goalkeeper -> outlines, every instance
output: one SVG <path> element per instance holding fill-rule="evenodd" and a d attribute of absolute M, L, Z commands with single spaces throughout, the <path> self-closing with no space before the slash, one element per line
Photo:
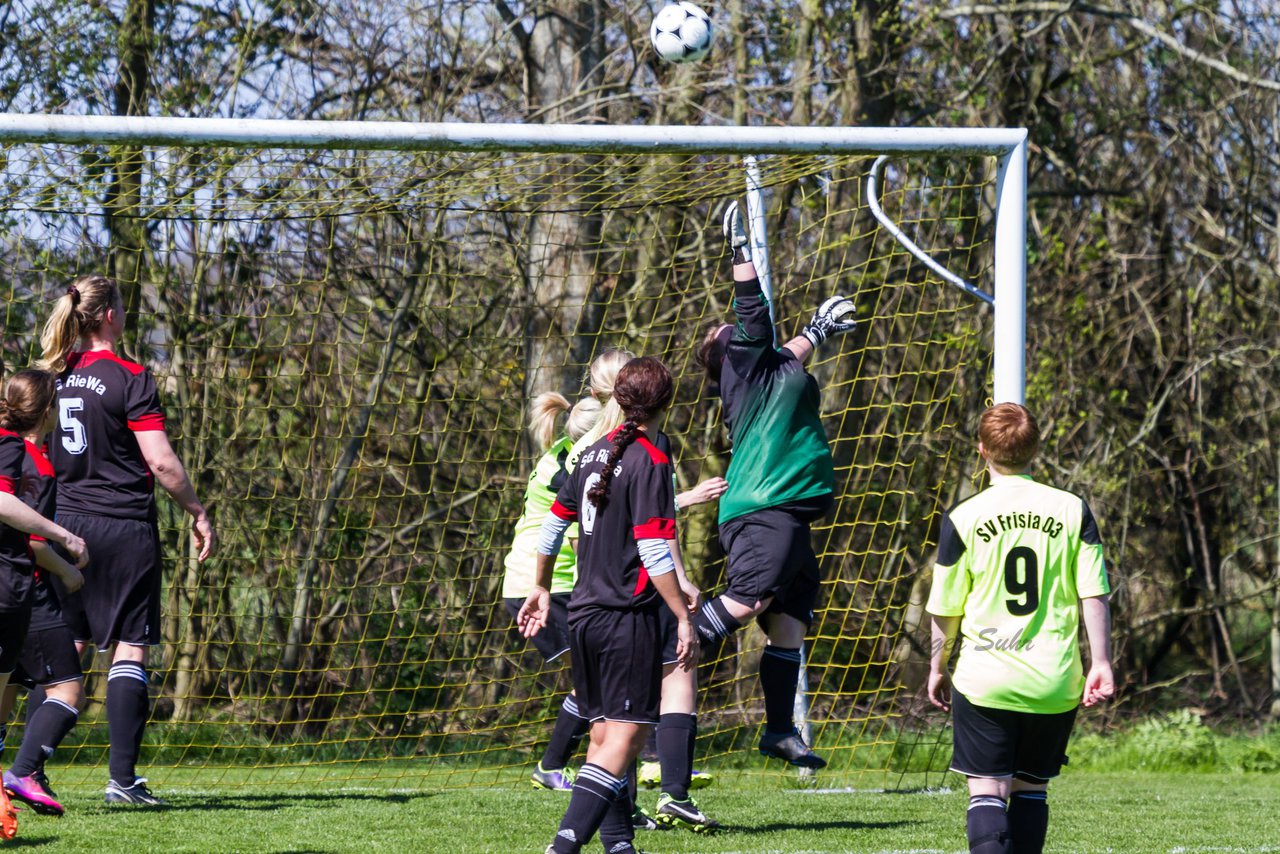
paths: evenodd
<path fill-rule="evenodd" d="M 810 524 L 830 511 L 834 487 L 833 461 L 819 414 L 820 394 L 816 381 L 803 365 L 828 337 L 854 329 L 852 300 L 835 296 L 823 303 L 801 334 L 777 349 L 769 305 L 758 280 L 736 201 L 727 207 L 723 222 L 725 238 L 733 253 L 734 305 L 737 325 L 721 324 L 709 330 L 698 352 L 698 360 L 722 399 L 724 416 L 734 450 L 727 474 L 728 488 L 719 503 L 719 536 L 727 556 L 727 589 L 697 612 L 693 622 L 705 641 L 719 643 L 755 616 L 769 639 L 758 668 L 765 701 L 766 724 L 758 750 L 800 767 L 823 768 L 827 762 L 812 751 L 796 730 L 793 717 L 802 646 L 820 587 L 820 566 L 811 542 Z"/>
<path fill-rule="evenodd" d="M 927 694 L 934 705 L 953 714 L 954 746 L 951 769 L 968 776 L 967 834 L 971 854 L 1040 854 L 1048 826 L 1047 785 L 1066 761 L 1065 750 L 1079 705 L 1092 706 L 1113 696 L 1114 682 L 1109 656 L 1109 587 L 1097 525 L 1087 504 L 1080 496 L 1036 482 L 1025 473 L 1041 442 L 1037 423 L 1025 406 L 1004 402 L 985 411 L 980 418 L 978 449 L 990 476 L 991 486 L 945 513 L 940 527 L 938 553 L 927 609 L 932 616 L 933 645 Z M 1086 677 L 1077 643 L 1082 612 L 1092 660 Z M 961 649 L 953 678 L 946 668 L 957 631 L 961 637 Z"/>

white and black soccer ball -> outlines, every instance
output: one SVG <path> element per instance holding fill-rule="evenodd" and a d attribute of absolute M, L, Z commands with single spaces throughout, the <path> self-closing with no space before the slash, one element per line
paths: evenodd
<path fill-rule="evenodd" d="M 712 39 L 712 24 L 709 16 L 695 4 L 686 1 L 670 3 L 659 10 L 651 25 L 650 38 L 656 52 L 664 60 L 675 63 L 695 62 L 707 55 L 710 50 Z"/>

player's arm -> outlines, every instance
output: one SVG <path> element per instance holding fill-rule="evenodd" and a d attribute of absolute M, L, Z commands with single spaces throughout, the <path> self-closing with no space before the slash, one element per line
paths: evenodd
<path fill-rule="evenodd" d="M 33 536 L 30 541 L 30 547 L 37 566 L 57 576 L 68 592 L 74 592 L 82 587 L 84 579 L 80 571 L 65 560 L 44 540 Z"/>
<path fill-rule="evenodd" d="M 718 499 L 728 490 L 728 484 L 723 477 L 713 477 L 702 481 L 692 488 L 676 495 L 676 509 L 681 510 Z"/>
<path fill-rule="evenodd" d="M 930 673 L 928 679 L 928 695 L 931 702 L 944 711 L 950 711 L 951 690 L 948 666 L 960 626 L 971 585 L 966 548 L 948 512 L 943 515 L 939 533 L 938 553 L 934 568 L 932 583 L 926 609 L 931 616 L 931 642 Z"/>
<path fill-rule="evenodd" d="M 1109 601 L 1110 587 L 1103 555 L 1103 548 L 1096 521 L 1087 503 L 1082 500 L 1081 524 L 1076 566 L 1076 588 L 1081 600 L 1081 611 L 1089 645 L 1091 666 L 1086 678 L 1082 701 L 1085 706 L 1093 706 L 1114 697 L 1115 685 L 1110 656 L 1111 652 Z"/>
<path fill-rule="evenodd" d="M 741 215 L 737 201 L 731 201 L 725 209 L 722 225 L 725 240 L 733 255 L 732 273 L 734 281 L 734 297 L 732 305 L 738 321 L 732 340 L 762 351 L 773 346 L 774 330 L 768 302 L 764 295 L 750 251 L 750 238 Z"/>
<path fill-rule="evenodd" d="M 962 618 L 958 616 L 947 616 L 931 615 L 931 646 L 930 669 L 927 686 L 929 699 L 935 706 L 944 711 L 950 711 L 951 693 L 950 677 L 948 667 Z"/>
<path fill-rule="evenodd" d="M 1110 658 L 1110 635 L 1109 594 L 1083 598 L 1081 605 L 1090 651 L 1091 666 L 1086 678 L 1083 700 L 1085 707 L 1091 707 L 1112 698 L 1115 692 L 1114 676 Z"/>
<path fill-rule="evenodd" d="M 535 571 L 534 586 L 517 614 L 516 624 L 524 638 L 531 638 L 546 625 L 550 612 L 550 587 L 552 582 L 554 566 L 567 531 L 578 519 L 576 472 L 570 474 L 563 484 L 543 523 L 535 551 Z"/>
<path fill-rule="evenodd" d="M 672 541 L 664 538 L 647 537 L 637 539 L 637 547 L 642 563 L 657 591 L 677 619 L 677 663 L 686 670 L 696 665 L 699 654 L 698 634 L 693 630 L 689 611 L 676 569 L 676 564 L 669 545 Z"/>
<path fill-rule="evenodd" d="M 144 460 L 154 475 L 156 480 L 193 519 L 193 532 L 198 560 L 203 561 L 212 553 L 215 539 L 215 533 L 204 506 L 198 499 L 195 489 L 163 430 L 142 430 L 134 433 Z"/>
<path fill-rule="evenodd" d="M 0 522 L 23 532 L 39 536 L 49 541 L 56 542 L 63 546 L 76 561 L 77 566 L 82 567 L 88 563 L 88 554 L 87 547 L 83 539 L 43 516 L 25 503 L 16 495 L 11 492 L 0 491 Z"/>

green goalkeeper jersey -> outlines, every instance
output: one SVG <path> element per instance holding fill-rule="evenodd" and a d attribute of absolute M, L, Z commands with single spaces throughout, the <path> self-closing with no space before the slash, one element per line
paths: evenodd
<path fill-rule="evenodd" d="M 1082 699 L 1084 678 L 1078 642 L 1080 599 L 1110 593 L 1098 529 L 1087 503 L 1075 494 L 1039 483 L 1026 476 L 996 477 L 990 487 L 954 507 L 942 520 L 937 558 L 927 610 L 938 616 L 961 616 L 959 657 L 952 679 L 954 687 L 976 706 L 1054 715 L 1075 708 Z"/>
<path fill-rule="evenodd" d="M 516 523 L 512 545 L 504 561 L 505 570 L 502 594 L 503 598 L 524 598 L 531 592 L 536 578 L 536 549 L 542 526 L 560 487 L 567 478 L 566 464 L 572 444 L 568 437 L 560 437 L 536 463 L 530 477 L 525 496 L 522 515 Z M 566 538 L 555 560 L 550 593 L 567 593 L 572 591 L 576 578 L 576 555 L 568 538 Z"/>
<path fill-rule="evenodd" d="M 820 417 L 820 394 L 816 381 L 788 350 L 775 348 L 770 309 L 757 280 L 735 283 L 734 308 L 738 321 L 731 337 L 721 371 L 720 388 L 724 417 L 732 443 L 732 458 L 725 476 L 729 488 L 719 501 L 720 524 L 759 510 L 802 502 L 829 495 L 834 491 L 834 466 L 828 442 Z"/>

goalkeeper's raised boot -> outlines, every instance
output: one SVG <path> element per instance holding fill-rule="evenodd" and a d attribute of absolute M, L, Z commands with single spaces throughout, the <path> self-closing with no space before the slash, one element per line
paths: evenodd
<path fill-rule="evenodd" d="M 132 785 L 126 787 L 114 780 L 110 780 L 105 790 L 105 803 L 112 805 L 126 805 L 155 807 L 160 806 L 167 806 L 167 802 L 154 795 L 146 785 L 146 778 L 136 778 Z"/>
<path fill-rule="evenodd" d="M 828 763 L 812 751 L 795 729 L 788 733 L 772 733 L 767 731 L 762 735 L 758 746 L 760 753 L 766 756 L 781 759 L 794 766 L 816 769 L 824 768 Z"/>
<path fill-rule="evenodd" d="M 733 254 L 733 264 L 741 264 L 751 262 L 752 258 L 750 247 L 750 236 L 742 218 L 738 202 L 734 200 L 727 204 L 722 217 L 722 230 L 725 241 Z"/>
<path fill-rule="evenodd" d="M 659 798 L 656 818 L 659 823 L 668 827 L 684 827 L 696 833 L 711 833 L 721 828 L 720 824 L 703 812 L 692 798 L 682 801 L 677 801 L 664 792 Z"/>
<path fill-rule="evenodd" d="M 545 770 L 540 761 L 531 775 L 531 782 L 534 788 L 538 789 L 558 791 L 568 791 L 572 790 L 577 774 L 572 769 L 567 767 L 553 770 Z"/>
<path fill-rule="evenodd" d="M 30 806 L 39 815 L 62 817 L 65 810 L 41 784 L 36 778 L 34 774 L 19 778 L 10 771 L 5 771 L 3 775 L 3 787 L 7 795 Z"/>

